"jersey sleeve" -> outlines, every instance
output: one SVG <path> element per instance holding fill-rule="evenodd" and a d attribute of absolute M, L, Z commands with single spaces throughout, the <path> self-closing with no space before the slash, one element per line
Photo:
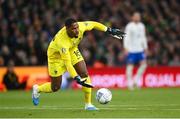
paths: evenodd
<path fill-rule="evenodd" d="M 60 51 L 61 59 L 63 60 L 68 72 L 70 73 L 71 77 L 73 77 L 73 78 L 78 75 L 71 62 L 70 51 L 69 53 L 69 48 L 65 47 L 60 47 Z"/>
<path fill-rule="evenodd" d="M 128 24 L 125 28 L 126 37 L 124 38 L 123 43 L 124 49 L 128 50 L 128 46 L 130 37 L 130 29 Z"/>
<path fill-rule="evenodd" d="M 143 32 L 142 36 L 143 34 L 142 38 L 143 42 L 142 40 L 143 44 L 144 49 L 148 49 L 147 41 L 146 34 L 146 30 L 144 24 L 143 27 Z"/>
<path fill-rule="evenodd" d="M 107 31 L 107 27 L 104 25 L 98 22 L 92 21 L 86 21 L 84 22 L 83 22 L 85 30 L 85 31 L 89 31 L 93 29 L 100 30 L 101 31 L 105 31 L 103 32 Z"/>

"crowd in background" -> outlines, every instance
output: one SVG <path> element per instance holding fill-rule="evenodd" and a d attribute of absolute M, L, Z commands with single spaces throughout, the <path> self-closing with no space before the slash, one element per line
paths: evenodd
<path fill-rule="evenodd" d="M 111 27 L 116 27 L 124 30 L 125 25 L 131 20 L 131 16 L 133 12 L 138 11 L 142 14 L 142 20 L 146 26 L 146 31 L 149 49 L 148 56 L 148 63 L 150 66 L 161 65 L 168 65 L 175 66 L 180 65 L 180 23 L 179 12 L 180 0 L 0 0 L 0 66 L 7 66 L 9 62 L 14 62 L 15 66 L 34 65 L 47 65 L 47 59 L 46 52 L 49 43 L 58 30 L 63 26 L 66 18 L 71 17 L 81 21 L 90 20 L 94 20 Z M 95 66 L 98 64 L 110 66 L 120 66 L 125 65 L 126 56 L 123 52 L 123 41 L 115 39 L 98 30 L 86 33 L 80 45 L 80 48 L 88 66 Z"/>

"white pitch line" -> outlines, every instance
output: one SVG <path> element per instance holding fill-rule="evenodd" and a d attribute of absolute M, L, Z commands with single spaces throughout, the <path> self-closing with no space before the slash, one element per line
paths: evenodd
<path fill-rule="evenodd" d="M 101 118 L 103 117 L 99 118 L 98 117 L 96 118 L 86 118 L 88 117 L 84 118 L 59 118 L 58 116 L 58 119 L 133 119 L 131 118 L 120 117 L 116 118 L 118 117 L 112 118 L 105 118 L 107 117 Z M 160 118 L 154 117 L 156 118 L 147 118 L 150 119 L 164 119 L 164 118 Z M 148 119 L 146 118 L 138 117 L 140 118 L 132 118 L 135 119 Z M 41 118 L 35 117 L 37 118 L 29 118 L 32 119 L 42 119 L 42 116 Z M 45 119 L 55 119 L 53 118 L 49 118 L 45 117 Z M 10 119 L 20 119 L 18 118 L 7 118 Z M 0 118 L 1 119 L 8 119 L 6 118 Z M 180 118 L 172 118 L 175 119 L 180 119 Z M 173 119 L 171 118 L 165 118 L 167 119 Z M 23 119 L 28 119 L 26 118 L 20 118 Z"/>
<path fill-rule="evenodd" d="M 50 107 L 0 107 L 0 109 L 3 109 L 1 110 L 5 109 L 4 110 L 14 109 L 12 110 L 16 109 L 21 110 L 25 109 L 30 110 L 44 110 L 48 109 L 53 110 L 60 110 L 58 109 L 67 110 L 82 110 L 85 108 L 81 108 L 69 107 L 52 107 L 48 106 Z M 114 108 L 102 108 L 100 109 L 111 110 L 115 110 L 113 109 L 117 110 Z"/>
<path fill-rule="evenodd" d="M 163 109 L 161 110 L 165 110 L 176 111 L 180 111 L 180 109 Z"/>
<path fill-rule="evenodd" d="M 9 109 L 14 110 L 25 110 L 23 109 L 28 110 L 61 110 L 59 109 L 66 110 L 85 110 L 82 108 L 68 107 L 59 107 L 51 106 L 53 107 L 49 106 L 47 107 L 0 107 L 0 110 L 11 110 Z M 105 107 L 100 107 L 100 110 L 126 110 L 124 111 L 129 110 L 141 110 L 150 111 L 154 109 L 148 108 L 143 108 L 145 109 L 139 108 L 133 108 L 135 107 L 127 108 L 119 108 Z M 168 109 L 158 109 L 160 110 L 167 111 L 165 110 L 170 111 L 180 111 L 180 108 L 175 109 L 171 109 L 172 108 Z"/>
<path fill-rule="evenodd" d="M 176 106 L 180 106 L 180 104 L 155 104 L 147 105 L 143 105 L 139 104 L 141 105 L 108 105 L 108 107 L 151 107 L 156 106 L 154 107 L 158 106 L 162 107 L 169 106 L 173 107 Z"/>
<path fill-rule="evenodd" d="M 84 108 L 75 108 L 61 107 L 62 108 L 58 107 L 0 107 L 0 109 L 8 109 L 6 110 L 11 109 L 17 109 L 21 110 L 25 109 L 30 110 L 44 110 L 48 109 L 53 110 L 57 110 L 61 109 L 68 110 L 81 110 Z"/>

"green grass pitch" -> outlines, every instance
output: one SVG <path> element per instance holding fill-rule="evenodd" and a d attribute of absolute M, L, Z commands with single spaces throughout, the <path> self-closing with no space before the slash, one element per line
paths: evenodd
<path fill-rule="evenodd" d="M 129 118 L 133 117 L 140 118 L 138 117 L 147 118 L 171 118 L 180 117 L 180 88 L 163 88 L 159 89 L 144 89 L 131 91 L 125 90 L 120 89 L 112 90 L 113 97 L 112 101 L 108 104 L 104 105 L 99 104 L 95 99 L 95 94 L 96 90 L 94 90 L 92 96 L 94 104 L 101 110 L 97 111 L 85 111 L 84 109 L 83 96 L 83 92 L 80 90 L 68 90 L 60 91 L 55 93 L 41 94 L 40 99 L 40 103 L 37 107 L 32 105 L 31 95 L 31 91 L 12 91 L 4 93 L 0 93 L 0 118 L 65 118 L 121 118 L 119 117 L 125 118 Z"/>

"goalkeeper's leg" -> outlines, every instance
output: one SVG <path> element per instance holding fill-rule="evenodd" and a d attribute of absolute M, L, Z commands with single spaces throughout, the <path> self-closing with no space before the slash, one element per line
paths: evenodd
<path fill-rule="evenodd" d="M 75 68 L 77 72 L 81 77 L 82 78 L 86 78 L 86 80 L 87 78 L 86 83 L 91 84 L 91 81 L 89 75 L 88 77 L 88 73 L 85 62 L 83 61 L 85 60 L 83 60 L 79 62 L 74 65 Z M 85 102 L 85 110 L 98 110 L 98 108 L 96 108 L 93 104 L 92 106 L 91 97 L 92 93 L 91 95 L 92 89 L 91 88 L 83 87 L 82 88 L 83 92 L 84 90 Z"/>
<path fill-rule="evenodd" d="M 38 105 L 39 103 L 39 97 L 41 92 L 48 93 L 50 93 L 58 91 L 60 88 L 62 80 L 62 74 L 61 76 L 55 77 L 51 77 L 51 82 L 48 82 L 41 85 L 35 85 L 33 86 L 32 97 L 33 103 L 34 105 Z"/>
<path fill-rule="evenodd" d="M 39 86 L 38 87 L 38 92 L 43 92 L 48 93 L 55 92 L 59 90 L 62 82 L 62 74 L 61 76 L 55 77 L 51 77 L 51 82 L 43 84 Z"/>

